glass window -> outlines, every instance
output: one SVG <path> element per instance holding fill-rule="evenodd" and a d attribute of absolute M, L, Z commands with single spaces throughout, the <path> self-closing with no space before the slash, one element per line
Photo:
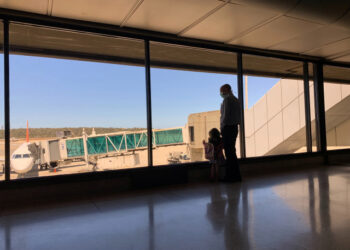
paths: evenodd
<path fill-rule="evenodd" d="M 26 166 L 12 158 L 11 165 L 11 179 L 67 174 L 141 167 L 148 165 L 147 154 L 145 77 L 144 64 L 144 41 L 105 36 L 13 23 L 10 27 L 11 130 L 11 144 L 12 154 L 19 154 L 26 158 L 31 158 L 32 162 Z M 27 130 L 27 120 L 29 125 Z"/>
<path fill-rule="evenodd" d="M 244 102 L 246 151 L 247 157 L 297 153 L 306 151 L 306 139 L 303 76 L 303 65 L 301 62 L 265 57 L 249 55 L 243 55 L 244 86 Z"/>
<path fill-rule="evenodd" d="M 346 68 L 324 65 L 324 87 L 325 109 L 326 128 L 327 138 L 327 149 L 332 150 L 350 148 L 350 78 L 350 68 Z"/>
<path fill-rule="evenodd" d="M 190 137 L 190 141 L 193 142 L 194 142 L 194 126 L 189 126 Z"/>
<path fill-rule="evenodd" d="M 236 54 L 226 52 L 160 43 L 153 42 L 150 44 L 151 66 L 152 102 L 152 115 L 155 140 L 153 153 L 154 157 L 154 165 L 162 165 L 180 163 L 203 161 L 205 160 L 204 153 L 203 140 L 208 141 L 209 131 L 214 128 L 220 129 L 220 106 L 222 102 L 220 95 L 220 87 L 224 84 L 229 83 L 235 96 L 237 96 L 236 58 Z M 239 155 L 239 139 L 238 137 L 236 147 Z"/>

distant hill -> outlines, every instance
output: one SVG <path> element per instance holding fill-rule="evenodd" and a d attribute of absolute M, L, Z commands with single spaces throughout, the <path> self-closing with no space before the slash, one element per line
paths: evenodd
<path fill-rule="evenodd" d="M 56 137 L 56 132 L 68 130 L 72 131 L 73 136 L 80 136 L 82 135 L 83 127 L 75 127 L 73 128 L 29 128 L 29 134 L 30 138 L 45 138 Z M 145 130 L 145 128 L 112 128 L 98 127 L 93 128 L 95 129 L 96 134 L 100 134 L 117 132 L 124 131 L 130 131 Z M 11 138 L 25 138 L 26 136 L 26 128 L 20 128 L 18 129 L 11 129 L 10 134 Z M 88 128 L 85 127 L 85 131 L 86 131 L 88 135 L 90 135 L 92 131 L 92 127 Z M 0 130 L 0 139 L 4 139 L 4 130 Z"/>

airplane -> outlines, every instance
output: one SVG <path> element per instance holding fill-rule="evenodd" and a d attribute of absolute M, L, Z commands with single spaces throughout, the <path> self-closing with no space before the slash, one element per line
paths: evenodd
<path fill-rule="evenodd" d="M 29 172 L 32 168 L 35 162 L 35 160 L 32 154 L 29 150 L 29 145 L 32 143 L 29 143 L 29 135 L 28 120 L 27 122 L 26 139 L 26 143 L 23 143 L 20 147 L 15 150 L 11 156 L 10 167 L 11 165 L 11 170 L 12 170 L 17 173 L 21 174 Z"/>
<path fill-rule="evenodd" d="M 17 173 L 21 174 L 29 172 L 32 168 L 34 164 L 35 161 L 31 154 L 31 153 L 28 148 L 28 147 L 30 143 L 26 142 L 27 143 L 23 143 L 20 147 L 15 150 L 11 156 L 11 162 L 10 160 L 11 169 Z"/>

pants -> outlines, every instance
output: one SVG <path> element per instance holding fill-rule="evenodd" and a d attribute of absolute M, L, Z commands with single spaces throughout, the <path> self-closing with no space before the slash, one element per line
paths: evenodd
<path fill-rule="evenodd" d="M 223 139 L 224 148 L 226 159 L 226 178 L 241 178 L 238 161 L 236 153 L 236 141 L 238 133 L 238 125 L 232 125 L 228 126 L 224 126 L 221 132 Z"/>

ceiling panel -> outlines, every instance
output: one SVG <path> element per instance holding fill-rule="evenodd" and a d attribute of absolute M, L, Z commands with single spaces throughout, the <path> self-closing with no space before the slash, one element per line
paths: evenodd
<path fill-rule="evenodd" d="M 181 35 L 187 37 L 204 39 L 258 48 L 264 48 L 323 57 L 332 60 L 349 62 L 350 40 L 350 1 L 340 0 L 327 1 L 323 0 L 234 0 L 227 1 L 218 0 L 107 0 L 0 0 L 0 7 L 48 15 L 120 25 L 129 16 L 126 26 L 177 34 L 184 30 Z M 139 6 L 135 11 L 131 12 L 135 6 Z M 49 42 L 54 48 L 54 41 Z M 29 45 L 35 47 L 35 42 Z M 84 51 L 84 45 L 80 50 Z"/>
<path fill-rule="evenodd" d="M 282 0 L 284 1 L 278 0 L 232 0 L 229 2 L 233 3 L 237 3 L 243 5 L 248 5 L 261 8 L 263 9 L 267 9 L 277 11 L 281 13 L 283 13 L 288 10 L 295 6 L 300 1 L 298 0 Z"/>
<path fill-rule="evenodd" d="M 349 36 L 346 38 L 333 43 L 331 43 L 322 47 L 308 51 L 308 53 L 306 54 L 312 55 L 329 58 L 336 57 L 339 55 L 341 55 L 350 50 L 350 36 Z"/>
<path fill-rule="evenodd" d="M 313 23 L 308 22 L 298 19 L 283 16 L 257 29 L 238 39 L 231 42 L 230 43 L 238 45 L 249 46 L 253 47 L 266 48 L 280 42 L 287 40 L 304 33 L 315 29 L 320 27 L 320 25 Z"/>
<path fill-rule="evenodd" d="M 314 1 L 306 0 L 302 0 L 297 6 L 297 7 L 290 11 L 287 15 L 291 16 L 316 22 L 323 24 L 327 24 L 331 23 L 335 21 L 343 15 L 344 15 L 350 6 L 350 1 L 346 0 L 333 0 L 329 1 L 325 0 L 312 0 Z"/>
<path fill-rule="evenodd" d="M 270 49 L 286 51 L 290 51 L 298 53 L 302 53 L 317 48 L 319 48 L 326 45 L 340 40 L 350 36 L 350 32 L 348 30 L 342 29 L 332 26 L 324 26 L 324 27 L 317 29 L 307 33 L 305 33 L 292 39 L 285 41 L 270 47 Z"/>
<path fill-rule="evenodd" d="M 76 19 L 90 21 L 107 23 L 120 25 L 122 21 L 132 8 L 137 0 L 73 0 L 75 1 L 67 0 L 58 0 L 54 1 L 53 0 L 52 15 L 55 16 Z"/>
<path fill-rule="evenodd" d="M 259 9 L 241 5 L 233 4 L 228 4 L 216 12 L 194 27 L 183 34 L 184 36 L 210 40 L 214 40 L 224 42 L 228 41 L 244 32 L 261 23 L 277 15 L 278 13 L 271 11 L 266 11 Z"/>
<path fill-rule="evenodd" d="M 6 8 L 18 10 L 25 11 L 42 14 L 47 14 L 48 12 L 48 0 L 0 0 L 0 4 L 1 8 Z"/>
<path fill-rule="evenodd" d="M 145 0 L 131 17 L 126 24 L 126 26 L 171 33 L 177 33 L 179 32 L 197 20 L 201 17 L 221 4 L 221 2 L 216 0 L 160 0 Z"/>
<path fill-rule="evenodd" d="M 348 11 L 348 13 L 334 23 L 337 26 L 345 28 L 350 30 L 350 11 Z"/>
<path fill-rule="evenodd" d="M 349 50 L 349 54 L 344 56 L 342 56 L 338 58 L 335 59 L 335 61 L 344 62 L 350 62 L 350 52 Z M 350 75 L 349 78 L 350 80 Z"/>

